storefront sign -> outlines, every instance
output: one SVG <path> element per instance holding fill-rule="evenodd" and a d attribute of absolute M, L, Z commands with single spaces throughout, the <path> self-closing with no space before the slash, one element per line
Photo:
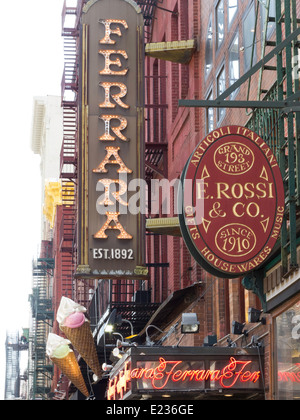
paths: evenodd
<path fill-rule="evenodd" d="M 263 263 L 270 254 L 280 234 L 284 211 L 284 189 L 280 170 L 276 159 L 268 145 L 254 132 L 244 127 L 234 126 L 226 126 L 218 129 L 209 134 L 198 146 L 190 158 L 182 177 L 184 185 L 183 202 L 183 214 L 180 218 L 183 236 L 192 254 L 205 269 L 215 275 L 222 277 L 237 277 L 256 269 Z"/>
<path fill-rule="evenodd" d="M 107 393 L 107 400 L 123 399 L 128 392 L 132 394 L 147 394 L 147 392 L 185 392 L 198 390 L 200 392 L 205 389 L 218 390 L 241 390 L 245 389 L 250 390 L 259 389 L 261 385 L 261 373 L 257 359 L 250 356 L 246 357 L 240 357 L 234 356 L 215 359 L 212 355 L 209 359 L 192 356 L 188 359 L 180 356 L 179 351 L 176 357 L 164 356 L 148 357 L 152 360 L 145 360 L 146 357 L 132 357 L 125 361 L 120 368 L 114 373 L 109 382 Z"/>
<path fill-rule="evenodd" d="M 143 165 L 142 158 L 144 154 L 143 136 L 144 106 L 144 60 L 143 56 L 144 40 L 143 17 L 140 9 L 133 0 L 91 0 L 84 6 L 82 20 L 81 82 L 80 151 L 81 178 L 79 181 L 80 189 L 79 193 L 81 206 L 80 211 L 80 265 L 82 270 L 101 275 L 133 275 L 135 267 L 144 265 L 144 222 L 141 214 L 131 214 L 128 207 L 130 199 L 133 194 L 128 191 L 128 183 L 132 178 L 143 179 Z"/>

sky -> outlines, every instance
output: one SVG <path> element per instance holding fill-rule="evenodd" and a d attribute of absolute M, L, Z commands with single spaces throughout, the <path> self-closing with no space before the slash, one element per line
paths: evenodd
<path fill-rule="evenodd" d="M 61 16 L 64 0 L 15 0 L 2 9 L 2 16 L 0 28 L 1 52 L 0 79 L 1 83 L 0 90 L 0 189 L 1 193 L 0 206 L 0 280 L 1 284 L 0 319 L 0 400 L 4 398 L 5 367 L 5 339 L 7 330 L 21 330 L 29 326 L 29 310 L 28 295 L 31 294 L 32 270 L 32 260 L 37 257 L 40 239 L 41 202 L 40 157 L 33 154 L 30 147 L 33 112 L 33 100 L 35 96 L 59 95 L 63 68 L 63 40 L 61 36 Z"/>

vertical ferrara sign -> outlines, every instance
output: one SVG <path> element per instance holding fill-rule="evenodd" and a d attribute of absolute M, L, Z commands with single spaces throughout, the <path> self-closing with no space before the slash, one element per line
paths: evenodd
<path fill-rule="evenodd" d="M 78 272 L 83 274 L 106 275 L 134 275 L 136 267 L 143 266 L 144 256 L 143 233 L 144 223 L 141 213 L 130 211 L 130 201 L 139 201 L 138 188 L 133 192 L 128 191 L 128 184 L 134 179 L 143 179 L 143 167 L 144 145 L 143 139 L 144 115 L 144 37 L 143 16 L 140 9 L 133 0 L 91 0 L 83 8 L 81 36 L 80 90 L 81 94 L 80 129 L 80 136 L 79 223 L 79 263 Z"/>

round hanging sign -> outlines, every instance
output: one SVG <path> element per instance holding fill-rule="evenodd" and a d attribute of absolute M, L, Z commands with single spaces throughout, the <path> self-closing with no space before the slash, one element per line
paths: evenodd
<path fill-rule="evenodd" d="M 183 237 L 191 253 L 199 264 L 214 275 L 225 278 L 238 277 L 257 268 L 267 259 L 280 235 L 284 212 L 284 189 L 281 173 L 276 158 L 268 145 L 254 132 L 244 127 L 236 126 L 226 126 L 218 129 L 209 134 L 197 147 L 186 164 L 182 177 L 183 184 L 182 205 L 182 213 L 179 218 Z"/>

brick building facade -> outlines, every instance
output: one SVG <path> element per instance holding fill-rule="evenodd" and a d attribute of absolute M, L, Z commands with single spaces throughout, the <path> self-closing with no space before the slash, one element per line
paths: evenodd
<path fill-rule="evenodd" d="M 212 100 L 219 96 L 274 48 L 276 37 L 276 1 L 270 1 L 269 18 L 266 22 L 267 12 L 263 2 L 247 1 L 229 1 L 169 0 L 164 2 L 163 7 L 168 10 L 157 9 L 151 33 L 147 42 L 158 43 L 187 40 L 196 40 L 196 47 L 187 64 L 169 58 L 167 49 L 164 56 L 153 53 L 146 60 L 147 75 L 152 81 L 153 103 L 166 105 L 163 122 L 164 130 L 158 141 L 168 143 L 168 159 L 163 162 L 167 167 L 169 181 L 179 178 L 186 162 L 198 143 L 210 132 L 218 127 L 229 125 L 247 125 L 253 116 L 251 109 L 233 108 L 187 108 L 178 106 L 179 99 Z M 232 322 L 237 321 L 244 324 L 249 331 L 248 346 L 253 336 L 260 338 L 265 350 L 265 399 L 278 398 L 276 374 L 277 364 L 271 355 L 276 345 L 272 344 L 275 321 L 271 313 L 265 314 L 266 324 L 248 324 L 248 308 L 262 309 L 262 303 L 257 293 L 246 289 L 243 284 L 243 278 L 229 280 L 213 277 L 198 265 L 191 256 L 182 238 L 175 236 L 157 236 L 147 236 L 148 254 L 148 262 L 168 263 L 168 283 L 163 292 L 169 294 L 177 290 L 186 288 L 196 282 L 200 285 L 199 294 L 185 310 L 197 313 L 200 324 L 200 334 L 184 337 L 180 345 L 202 346 L 206 335 L 217 335 L 218 346 L 228 346 L 231 341 L 243 347 L 243 337 L 237 337 L 231 333 Z M 257 100 L 265 97 L 277 81 L 276 64 L 276 55 L 261 72 L 257 71 L 229 97 L 233 100 Z M 176 317 L 174 313 L 174 319 L 161 323 L 165 332 L 179 321 L 181 314 Z M 163 345 L 176 345 L 179 337 L 175 333 Z M 170 214 L 166 215 L 160 212 L 159 217 L 175 217 L 174 204 Z M 282 23 L 285 9 L 289 5 L 282 3 Z M 299 3 L 296 13 L 299 17 Z M 294 3 L 292 13 L 296 11 Z M 155 86 L 155 79 L 160 81 Z"/>

